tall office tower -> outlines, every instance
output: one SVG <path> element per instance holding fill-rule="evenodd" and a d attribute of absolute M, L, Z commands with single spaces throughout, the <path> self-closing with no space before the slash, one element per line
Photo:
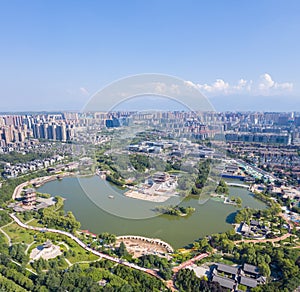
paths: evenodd
<path fill-rule="evenodd" d="M 63 123 L 59 125 L 56 125 L 56 140 L 63 141 L 65 142 L 67 139 L 66 125 Z"/>
<path fill-rule="evenodd" d="M 41 138 L 46 139 L 48 139 L 48 124 L 46 123 L 44 123 L 40 125 L 40 134 Z"/>
<path fill-rule="evenodd" d="M 48 138 L 49 140 L 53 140 L 53 138 L 52 125 L 50 124 L 48 124 L 47 132 L 48 134 Z"/>
<path fill-rule="evenodd" d="M 52 124 L 48 125 L 48 139 L 52 140 L 56 140 L 56 126 L 53 122 Z"/>
<path fill-rule="evenodd" d="M 66 125 L 67 124 L 63 123 L 61 125 L 61 141 L 65 142 L 67 140 Z"/>
<path fill-rule="evenodd" d="M 7 126 L 12 126 L 14 123 L 13 116 L 4 116 L 5 124 Z"/>
<path fill-rule="evenodd" d="M 16 127 L 18 127 L 22 125 L 22 116 L 18 115 L 14 115 L 16 116 L 13 116 L 13 125 Z"/>
<path fill-rule="evenodd" d="M 12 127 L 12 132 L 13 142 L 18 142 L 19 141 L 19 137 L 18 132 L 15 128 Z"/>
<path fill-rule="evenodd" d="M 23 121 L 24 124 L 27 125 L 27 126 L 30 130 L 32 128 L 31 117 L 29 116 L 25 116 L 24 120 Z"/>
<path fill-rule="evenodd" d="M 43 124 L 44 138 L 47 139 L 48 139 L 48 124 L 46 123 Z"/>
<path fill-rule="evenodd" d="M 56 139 L 55 140 L 61 141 L 62 139 L 62 129 L 61 125 L 56 125 L 56 130 L 55 128 L 56 135 Z"/>
<path fill-rule="evenodd" d="M 21 129 L 25 132 L 27 132 L 28 128 L 27 124 L 23 123 L 25 124 L 22 124 Z"/>
<path fill-rule="evenodd" d="M 23 131 L 19 131 L 18 134 L 18 141 L 20 142 L 24 142 L 25 140 L 25 133 Z"/>
<path fill-rule="evenodd" d="M 39 126 L 40 136 L 41 139 L 45 139 L 44 124 L 40 124 Z"/>
<path fill-rule="evenodd" d="M 73 125 L 68 125 L 66 129 L 66 141 L 71 141 L 74 136 L 74 134 Z"/>
<path fill-rule="evenodd" d="M 40 124 L 33 124 L 32 131 L 33 129 L 33 134 L 34 138 L 39 139 L 40 137 Z"/>
<path fill-rule="evenodd" d="M 3 129 L 3 137 L 6 144 L 6 145 L 11 142 L 13 141 L 13 136 L 11 127 L 7 126 L 6 125 Z"/>

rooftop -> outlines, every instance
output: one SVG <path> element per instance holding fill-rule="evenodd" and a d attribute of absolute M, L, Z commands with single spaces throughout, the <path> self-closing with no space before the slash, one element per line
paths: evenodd
<path fill-rule="evenodd" d="M 36 192 L 34 188 L 31 188 L 23 190 L 25 191 L 25 194 L 31 194 Z"/>
<path fill-rule="evenodd" d="M 218 263 L 217 266 L 217 271 L 219 271 L 234 275 L 238 273 L 238 267 L 234 267 L 229 265 Z"/>
<path fill-rule="evenodd" d="M 257 280 L 253 279 L 248 277 L 240 276 L 240 280 L 239 283 L 248 287 L 253 288 L 257 286 L 258 285 Z"/>
<path fill-rule="evenodd" d="M 245 263 L 243 267 L 244 272 L 253 274 L 257 275 L 260 274 L 259 268 L 256 266 Z"/>
<path fill-rule="evenodd" d="M 213 282 L 218 282 L 221 286 L 226 288 L 233 289 L 235 285 L 235 281 L 224 277 L 214 275 L 212 279 Z"/>

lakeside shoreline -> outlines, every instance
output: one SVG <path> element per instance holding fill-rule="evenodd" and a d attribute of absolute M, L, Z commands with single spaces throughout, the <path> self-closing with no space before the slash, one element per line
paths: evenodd
<path fill-rule="evenodd" d="M 165 214 L 156 214 L 154 224 L 157 228 L 151 227 L 146 232 L 141 226 L 141 224 L 137 223 L 132 226 L 126 228 L 128 232 L 124 232 L 123 228 L 118 227 L 122 220 L 109 217 L 112 221 L 110 231 L 115 234 L 120 236 L 126 234 L 140 235 L 152 238 L 161 238 L 172 245 L 176 248 L 179 248 L 186 245 L 186 244 L 194 239 L 188 229 L 187 222 L 192 222 L 190 223 L 200 229 L 200 236 L 204 236 L 212 233 L 222 232 L 231 228 L 231 224 L 226 221 L 227 216 L 236 211 L 228 207 L 224 208 L 218 204 L 216 204 L 211 200 L 212 203 L 208 206 L 213 210 L 220 210 L 219 214 L 220 220 L 211 218 L 215 223 L 212 227 L 206 226 L 198 222 L 203 222 L 203 216 L 203 212 L 196 212 L 188 216 L 169 216 L 166 220 Z M 83 217 L 80 205 L 83 203 L 86 206 L 82 199 L 76 199 L 75 196 L 77 193 L 76 189 L 72 189 L 72 185 L 77 184 L 76 172 L 75 177 L 60 181 L 52 181 L 51 184 L 44 184 L 50 186 L 45 188 L 41 187 L 42 192 L 58 195 L 63 194 L 70 187 L 72 192 L 66 193 L 68 202 L 66 210 L 73 211 L 80 222 L 84 222 L 84 229 L 88 229 L 94 232 L 103 232 L 109 230 L 106 228 L 101 228 L 86 218 L 86 213 Z M 88 175 L 87 179 L 88 186 L 92 187 L 96 195 L 100 192 L 104 200 L 108 201 L 108 205 L 117 206 L 122 206 L 122 208 L 131 208 L 133 203 L 138 207 L 144 201 L 131 200 L 122 195 L 123 199 L 118 197 L 113 200 L 108 200 L 106 194 L 109 190 L 105 186 L 107 182 L 101 179 L 97 176 Z M 174 220 L 178 220 L 179 227 L 185 235 L 187 239 L 182 238 L 180 240 L 177 235 L 172 230 L 171 225 Z M 192 207 L 198 208 L 198 201 L 195 196 L 191 196 L 184 199 L 188 202 L 191 199 L 190 203 L 183 203 L 183 206 L 192 204 Z M 253 200 L 249 197 L 251 202 L 245 205 L 254 204 L 254 208 L 265 208 L 265 206 L 260 206 L 259 200 Z M 108 218 L 105 214 L 105 212 L 101 212 L 96 218 Z M 234 192 L 233 195 L 237 196 L 238 188 L 232 188 Z M 248 197 L 248 191 L 241 189 L 241 192 Z M 161 228 L 164 230 L 163 234 L 158 234 L 158 232 Z M 120 205 L 114 205 L 120 202 L 125 202 Z M 55 192 L 50 192 L 54 186 Z M 99 187 L 98 181 L 102 181 Z M 98 214 L 100 212 L 95 210 L 94 212 Z M 84 195 L 83 199 L 85 200 L 86 196 Z M 208 212 L 204 210 L 205 215 Z M 80 194 L 78 198 L 82 198 Z M 127 224 L 125 220 L 123 224 Z M 197 220 L 198 217 L 202 219 Z"/>
<path fill-rule="evenodd" d="M 12 199 L 15 200 L 21 197 L 21 192 L 22 194 L 23 189 L 29 185 L 35 185 L 36 188 L 38 188 L 45 184 L 45 183 L 53 181 L 58 179 L 62 179 L 66 177 L 75 176 L 76 176 L 76 174 L 68 172 L 69 173 L 57 174 L 48 176 L 38 177 L 22 183 L 17 186 L 14 191 L 12 195 Z"/>

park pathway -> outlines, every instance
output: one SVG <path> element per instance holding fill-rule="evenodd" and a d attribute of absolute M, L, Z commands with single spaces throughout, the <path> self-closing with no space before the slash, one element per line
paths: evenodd
<path fill-rule="evenodd" d="M 260 239 L 246 240 L 242 240 L 234 241 L 235 244 L 244 243 L 261 243 L 272 242 L 272 243 L 280 241 L 285 239 L 293 235 L 289 233 L 286 234 L 283 235 L 283 236 L 270 239 Z"/>
<path fill-rule="evenodd" d="M 22 222 L 16 217 L 14 213 L 11 213 L 10 216 L 19 226 L 28 229 L 43 232 L 49 232 L 64 235 L 72 239 L 73 240 L 83 248 L 88 251 L 99 257 L 115 262 L 115 263 L 123 265 L 146 273 L 152 276 L 154 276 L 164 282 L 165 282 L 157 273 L 156 271 L 149 269 L 144 268 L 132 263 L 123 260 L 116 257 L 113 257 L 103 253 L 97 251 L 89 247 L 83 242 L 78 238 L 72 234 L 68 232 L 60 230 L 47 228 L 37 227 L 27 225 Z"/>
<path fill-rule="evenodd" d="M 6 238 L 7 238 L 9 247 L 13 244 L 12 243 L 10 236 L 2 229 L 12 224 L 14 221 L 12 221 L 10 222 L 9 223 L 5 225 L 0 228 L 0 232 L 2 232 Z"/>

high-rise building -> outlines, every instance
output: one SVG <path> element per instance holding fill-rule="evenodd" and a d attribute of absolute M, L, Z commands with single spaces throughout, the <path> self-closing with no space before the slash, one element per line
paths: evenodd
<path fill-rule="evenodd" d="M 7 146 L 8 142 L 9 143 L 13 141 L 13 137 L 12 128 L 8 126 L 5 126 L 3 129 L 3 138 Z"/>

